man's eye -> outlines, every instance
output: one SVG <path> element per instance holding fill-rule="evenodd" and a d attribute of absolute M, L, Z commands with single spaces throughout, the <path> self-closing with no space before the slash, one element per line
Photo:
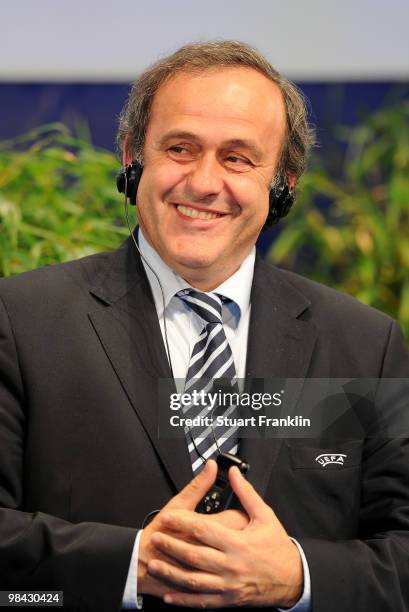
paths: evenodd
<path fill-rule="evenodd" d="M 251 163 L 248 159 L 234 155 L 229 155 L 226 159 L 227 162 L 233 165 L 251 165 Z"/>
<path fill-rule="evenodd" d="M 174 145 L 170 147 L 169 146 L 169 151 L 170 151 L 177 154 L 181 154 L 187 152 L 187 148 L 180 145 Z"/>

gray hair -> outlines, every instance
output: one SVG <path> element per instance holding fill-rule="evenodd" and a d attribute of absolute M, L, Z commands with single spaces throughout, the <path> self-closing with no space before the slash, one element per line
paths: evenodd
<path fill-rule="evenodd" d="M 182 47 L 172 54 L 160 60 L 147 69 L 133 84 L 127 101 L 120 115 L 117 142 L 118 150 L 121 154 L 126 146 L 133 159 L 142 160 L 143 148 L 153 99 L 161 84 L 178 73 L 200 73 L 210 69 L 236 66 L 253 68 L 263 74 L 277 85 L 282 93 L 286 109 L 287 123 L 286 133 L 274 182 L 286 182 L 291 174 L 298 180 L 305 168 L 307 155 L 314 142 L 314 130 L 308 125 L 306 100 L 299 88 L 276 70 L 257 50 L 242 42 L 231 40 L 213 42 L 193 43 Z"/>

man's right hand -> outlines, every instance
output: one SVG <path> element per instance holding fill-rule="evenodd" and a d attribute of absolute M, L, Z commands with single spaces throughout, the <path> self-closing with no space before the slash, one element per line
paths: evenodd
<path fill-rule="evenodd" d="M 151 541 L 152 534 L 157 531 L 166 531 L 161 520 L 166 511 L 183 509 L 193 512 L 198 504 L 215 482 L 217 474 L 217 465 L 215 461 L 209 460 L 202 471 L 177 495 L 168 502 L 143 531 L 140 543 L 138 561 L 137 588 L 139 594 L 149 594 L 160 597 L 169 591 L 169 585 L 151 576 L 146 572 L 149 561 L 153 558 L 157 559 L 161 556 Z M 210 515 L 203 515 L 208 521 L 214 521 L 233 529 L 244 529 L 249 521 L 248 516 L 244 513 L 237 510 L 227 510 L 222 512 Z M 166 557 L 167 562 L 171 562 L 170 558 Z"/>

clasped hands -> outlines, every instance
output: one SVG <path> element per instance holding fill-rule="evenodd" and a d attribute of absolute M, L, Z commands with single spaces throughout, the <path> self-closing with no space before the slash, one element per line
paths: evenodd
<path fill-rule="evenodd" d="M 143 532 L 140 543 L 138 567 L 138 592 L 163 598 L 167 604 L 197 608 L 213 608 L 237 606 L 266 606 L 291 607 L 299 600 L 303 587 L 303 573 L 301 557 L 297 548 L 288 535 L 271 508 L 265 503 L 236 467 L 230 468 L 229 475 L 230 484 L 246 513 L 235 510 L 226 510 L 217 514 L 207 515 L 194 512 L 195 508 L 216 480 L 217 468 L 215 461 L 208 461 L 205 467 L 180 493 L 170 500 Z"/>

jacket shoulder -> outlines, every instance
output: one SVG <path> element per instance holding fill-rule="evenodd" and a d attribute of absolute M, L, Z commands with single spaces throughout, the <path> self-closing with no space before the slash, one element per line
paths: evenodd
<path fill-rule="evenodd" d="M 382 376 L 395 378 L 409 376 L 409 352 L 401 328 L 392 317 L 374 308 L 369 306 L 346 294 L 292 272 L 276 269 L 274 273 L 286 287 L 303 297 L 304 303 L 308 304 L 299 317 L 305 321 L 310 320 L 318 330 L 317 346 L 321 349 L 322 354 L 331 355 L 332 362 L 337 364 L 336 372 L 359 372 L 362 377 Z"/>
<path fill-rule="evenodd" d="M 393 318 L 377 309 L 368 305 L 349 295 L 333 288 L 290 271 L 274 268 L 276 272 L 284 281 L 310 301 L 312 313 L 323 316 L 329 319 L 337 320 L 341 319 L 345 322 L 349 324 L 353 321 L 361 321 L 367 325 L 370 323 L 384 327 L 389 327 L 394 322 Z"/>
<path fill-rule="evenodd" d="M 57 298 L 66 299 L 71 295 L 88 294 L 90 286 L 109 262 L 112 252 L 103 252 L 60 264 L 53 264 L 22 273 L 14 276 L 0 278 L 0 297 L 6 303 L 32 303 L 38 300 L 44 301 L 52 298 L 54 302 Z"/>

